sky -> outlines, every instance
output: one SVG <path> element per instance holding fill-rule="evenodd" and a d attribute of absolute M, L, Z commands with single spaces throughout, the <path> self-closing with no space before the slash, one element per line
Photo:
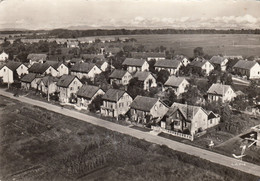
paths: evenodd
<path fill-rule="evenodd" d="M 107 27 L 118 28 L 169 28 L 192 29 L 205 28 L 228 29 L 251 29 L 260 28 L 260 0 L 0 0 L 0 29 L 29 29 L 33 30 L 42 29 L 49 29 L 73 27 L 90 28 L 103 28 Z"/>

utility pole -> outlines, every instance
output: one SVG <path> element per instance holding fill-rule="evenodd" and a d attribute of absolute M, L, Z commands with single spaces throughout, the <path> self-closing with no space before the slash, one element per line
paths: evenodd
<path fill-rule="evenodd" d="M 117 114 L 116 118 L 118 122 L 118 115 L 119 117 L 118 112 L 119 112 L 118 109 L 119 109 L 118 104 L 118 91 L 116 95 L 116 99 L 117 103 L 116 101 Z"/>
<path fill-rule="evenodd" d="M 47 101 L 49 102 L 50 101 L 49 90 L 49 79 L 50 77 L 48 75 L 47 80 Z"/>

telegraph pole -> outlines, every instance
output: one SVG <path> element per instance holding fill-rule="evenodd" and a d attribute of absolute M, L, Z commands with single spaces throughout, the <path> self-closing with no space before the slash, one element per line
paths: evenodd
<path fill-rule="evenodd" d="M 49 90 L 49 77 L 48 75 L 47 82 L 47 101 L 49 102 L 50 101 Z"/>

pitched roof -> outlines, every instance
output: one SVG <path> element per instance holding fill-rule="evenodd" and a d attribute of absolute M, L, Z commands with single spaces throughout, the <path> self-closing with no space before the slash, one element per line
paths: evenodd
<path fill-rule="evenodd" d="M 41 54 L 31 53 L 33 54 L 29 54 L 27 57 L 27 59 L 29 59 L 33 61 L 37 61 L 42 59 L 45 60 L 47 59 L 47 54 Z"/>
<path fill-rule="evenodd" d="M 110 101 L 116 102 L 122 97 L 125 92 L 125 91 L 118 89 L 110 89 L 103 95 L 102 99 Z"/>
<path fill-rule="evenodd" d="M 131 108 L 144 111 L 149 112 L 151 109 L 156 103 L 159 99 L 155 98 L 148 97 L 142 96 L 137 96 L 130 105 L 130 109 Z"/>
<path fill-rule="evenodd" d="M 66 67 L 67 65 L 61 61 L 46 61 L 46 63 L 50 65 L 57 70 L 61 64 L 64 64 Z"/>
<path fill-rule="evenodd" d="M 202 68 L 201 67 L 208 61 L 202 58 L 198 58 L 194 59 L 189 65 L 191 66 L 198 67 Z"/>
<path fill-rule="evenodd" d="M 183 77 L 170 76 L 167 81 L 166 81 L 164 85 L 167 86 L 175 87 L 179 87 L 180 84 L 185 80 L 187 80 Z"/>
<path fill-rule="evenodd" d="M 78 90 L 77 95 L 79 97 L 83 97 L 89 99 L 91 99 L 96 93 L 100 88 L 96 86 L 88 85 L 84 85 Z"/>
<path fill-rule="evenodd" d="M 36 74 L 34 73 L 30 73 L 25 75 L 21 78 L 21 82 L 31 83 L 36 77 Z"/>
<path fill-rule="evenodd" d="M 131 55 L 132 57 L 138 59 L 142 58 L 143 59 L 148 59 L 146 58 L 151 57 L 158 58 L 167 56 L 164 54 L 166 53 L 156 52 L 132 52 Z"/>
<path fill-rule="evenodd" d="M 74 72 L 78 72 L 87 73 L 95 66 L 96 66 L 95 64 L 91 63 L 77 63 L 71 67 L 71 71 Z"/>
<path fill-rule="evenodd" d="M 23 63 L 20 62 L 10 61 L 9 60 L 6 64 L 7 67 L 13 71 L 14 71 Z"/>
<path fill-rule="evenodd" d="M 122 79 L 123 77 L 127 72 L 128 71 L 123 70 L 115 69 L 109 77 L 109 78 Z"/>
<path fill-rule="evenodd" d="M 105 58 L 103 54 L 80 54 L 80 57 L 84 59 L 95 59 L 93 58 L 101 59 L 105 59 Z"/>
<path fill-rule="evenodd" d="M 215 64 L 221 64 L 226 58 L 219 56 L 213 56 L 209 61 L 210 63 Z"/>
<path fill-rule="evenodd" d="M 98 60 L 95 64 L 97 67 L 101 68 L 101 66 L 107 61 L 102 60 Z"/>
<path fill-rule="evenodd" d="M 147 61 L 144 59 L 138 59 L 130 58 L 126 58 L 122 64 L 122 65 L 131 66 L 135 66 L 140 67 Z"/>
<path fill-rule="evenodd" d="M 212 94 L 223 95 L 223 93 L 225 94 L 228 90 L 228 89 L 232 88 L 231 89 L 233 88 L 229 85 L 225 85 L 217 83 L 216 84 L 212 84 L 211 86 L 207 92 L 208 93 Z"/>
<path fill-rule="evenodd" d="M 140 72 L 142 71 L 137 71 L 134 75 L 133 77 L 136 78 L 138 78 L 139 81 L 145 81 L 149 75 L 153 75 L 152 76 L 154 75 L 152 73 L 147 71 L 144 71 Z"/>
<path fill-rule="evenodd" d="M 70 62 L 75 63 L 83 62 L 85 61 L 81 58 L 72 58 L 70 61 Z"/>
<path fill-rule="evenodd" d="M 154 66 L 157 67 L 171 68 L 175 68 L 175 69 L 182 64 L 181 63 L 179 60 L 172 60 L 166 59 L 164 60 L 160 60 L 156 62 Z"/>
<path fill-rule="evenodd" d="M 207 113 L 202 107 L 196 106 L 191 106 L 191 105 L 176 103 L 175 101 L 171 107 L 166 114 L 168 116 L 170 116 L 178 110 L 180 111 L 186 120 L 191 121 L 198 111 L 201 109 L 205 112 L 206 115 Z"/>
<path fill-rule="evenodd" d="M 184 55 L 178 55 L 174 56 L 174 59 L 177 60 L 181 61 L 186 58 L 187 59 Z"/>
<path fill-rule="evenodd" d="M 238 68 L 250 70 L 251 68 L 257 64 L 257 62 L 251 61 L 240 60 L 232 67 L 234 68 Z"/>
<path fill-rule="evenodd" d="M 44 64 L 40 63 L 35 63 L 27 70 L 31 73 L 43 74 L 51 65 L 50 65 L 47 63 L 42 63 Z"/>
<path fill-rule="evenodd" d="M 61 76 L 57 83 L 57 86 L 62 87 L 63 87 L 67 88 L 74 79 L 78 77 L 71 75 L 62 75 L 62 78 Z"/>
<path fill-rule="evenodd" d="M 43 83 L 46 87 L 47 85 L 58 81 L 58 78 L 51 76 L 43 76 L 45 77 L 41 78 L 42 79 L 38 81 L 37 84 L 39 84 L 40 82 L 44 82 Z"/>

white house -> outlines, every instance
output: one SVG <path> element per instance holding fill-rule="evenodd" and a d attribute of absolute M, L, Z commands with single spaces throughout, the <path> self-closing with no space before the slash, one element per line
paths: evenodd
<path fill-rule="evenodd" d="M 103 71 L 103 72 L 107 70 L 110 66 L 108 62 L 103 60 L 96 60 L 98 61 L 94 64 L 99 68 Z"/>
<path fill-rule="evenodd" d="M 0 66 L 0 78 L 2 78 L 2 81 L 5 83 L 12 83 L 14 82 L 13 75 L 13 71 L 5 65 L 1 65 L 3 66 Z"/>
<path fill-rule="evenodd" d="M 235 92 L 230 85 L 225 85 L 218 83 L 214 84 L 213 83 L 207 92 L 208 100 L 212 102 L 213 101 L 217 101 L 221 100 L 223 102 L 229 102 L 233 100 L 236 96 L 236 94 Z"/>
<path fill-rule="evenodd" d="M 156 87 L 157 85 L 155 76 L 150 72 L 146 71 L 140 72 L 142 71 L 139 71 L 135 73 L 133 77 L 133 78 L 137 78 L 138 81 L 142 82 L 144 87 L 142 88 L 145 90 L 149 90 L 150 87 Z"/>
<path fill-rule="evenodd" d="M 49 76 L 46 76 L 40 79 L 37 83 L 38 87 L 37 85 L 37 89 L 43 93 L 47 94 L 50 93 L 48 94 L 52 94 L 56 92 L 57 92 L 57 84 L 56 86 L 58 79 L 57 77 L 53 77 L 48 75 Z"/>
<path fill-rule="evenodd" d="M 214 68 L 214 67 L 209 61 L 202 58 L 195 58 L 188 66 L 192 68 L 192 69 L 196 69 L 196 70 L 205 72 L 206 75 L 209 75 L 212 70 L 213 72 Z"/>
<path fill-rule="evenodd" d="M 48 61 L 45 63 L 47 63 L 57 70 L 58 74 L 57 72 L 57 77 L 59 77 L 63 75 L 68 75 L 69 73 L 69 69 L 67 65 L 67 64 L 64 63 L 60 61 L 59 62 L 55 61 Z"/>
<path fill-rule="evenodd" d="M 123 66 L 127 68 L 127 70 L 131 73 L 138 71 L 147 71 L 149 70 L 149 66 L 148 62 L 144 59 L 138 59 L 130 58 L 126 58 L 122 64 Z"/>
<path fill-rule="evenodd" d="M 165 53 L 161 52 L 132 52 L 131 55 L 132 58 L 137 59 L 146 59 L 148 61 L 153 60 L 153 59 L 157 61 L 160 60 L 164 60 L 166 56 Z"/>
<path fill-rule="evenodd" d="M 12 70 L 14 74 L 15 73 L 15 71 L 20 79 L 22 75 L 27 74 L 28 74 L 28 68 L 27 66 L 20 62 L 10 61 L 9 60 L 6 64 L 6 66 Z"/>
<path fill-rule="evenodd" d="M 228 60 L 229 59 L 219 56 L 214 56 L 208 61 L 216 67 L 214 68 L 218 68 L 222 71 L 226 71 Z"/>
<path fill-rule="evenodd" d="M 21 88 L 27 90 L 31 88 L 37 89 L 38 85 L 37 83 L 42 77 L 34 73 L 30 73 L 25 75 L 21 78 Z"/>
<path fill-rule="evenodd" d="M 182 65 L 182 63 L 178 60 L 174 60 L 164 59 L 166 60 L 161 60 L 156 62 L 154 66 L 156 71 L 167 70 L 170 74 L 171 75 L 176 75 L 179 71 L 179 70 Z"/>
<path fill-rule="evenodd" d="M 113 82 L 119 85 L 121 84 L 124 85 L 128 85 L 130 80 L 132 79 L 132 76 L 128 71 L 124 70 L 115 69 L 111 74 L 109 77 L 111 86 L 113 83 Z"/>
<path fill-rule="evenodd" d="M 77 104 L 79 107 L 83 107 L 87 109 L 89 104 L 91 104 L 91 103 L 96 96 L 100 95 L 104 95 L 105 93 L 100 87 L 89 85 L 83 85 L 79 90 L 77 93 Z"/>
<path fill-rule="evenodd" d="M 239 60 L 233 67 L 233 71 L 237 74 L 241 74 L 242 76 L 246 76 L 250 79 L 259 79 L 260 77 L 260 66 L 257 62 L 251 61 Z"/>
<path fill-rule="evenodd" d="M 185 92 L 187 87 L 189 84 L 189 82 L 183 77 L 170 76 L 166 82 L 165 82 L 164 86 L 164 90 L 166 90 L 170 88 L 173 90 L 174 90 L 175 94 L 178 96 Z"/>
<path fill-rule="evenodd" d="M 177 60 L 181 62 L 183 66 L 185 66 L 186 67 L 190 62 L 187 57 L 186 57 L 183 55 L 176 55 L 174 58 L 174 60 Z"/>
<path fill-rule="evenodd" d="M 30 53 L 27 57 L 27 61 L 28 59 L 30 64 L 31 65 L 35 63 L 41 63 L 45 62 L 47 58 L 47 54 L 43 54 L 33 53 L 31 55 Z"/>
<path fill-rule="evenodd" d="M 94 79 L 95 75 L 99 74 L 103 71 L 94 64 L 92 63 L 76 63 L 75 65 L 71 67 L 71 75 L 75 75 L 76 76 L 80 79 L 82 79 L 84 77 Z"/>
<path fill-rule="evenodd" d="M 35 74 L 44 76 L 47 75 L 52 75 L 53 77 L 57 77 L 58 75 L 58 71 L 52 66 L 47 63 L 35 63 L 28 69 L 29 73 L 35 73 Z"/>
<path fill-rule="evenodd" d="M 2 63 L 6 61 L 9 57 L 9 55 L 3 51 L 0 55 L 0 63 Z"/>

